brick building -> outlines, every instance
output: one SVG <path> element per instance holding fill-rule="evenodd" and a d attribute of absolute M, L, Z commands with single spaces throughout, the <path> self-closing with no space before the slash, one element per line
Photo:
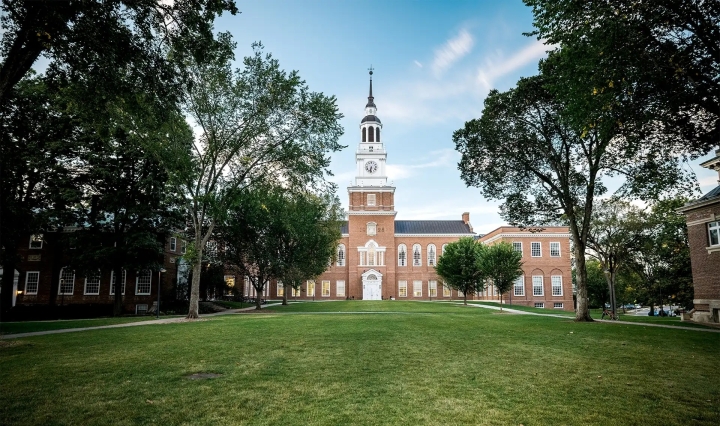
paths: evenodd
<path fill-rule="evenodd" d="M 719 185 L 701 197 L 678 210 L 685 215 L 687 221 L 694 292 L 694 304 L 695 308 L 692 314 L 692 321 L 720 323 L 720 185 Z M 701 166 L 718 171 L 719 176 L 718 183 L 720 184 L 720 149 L 717 149 L 715 157 L 701 164 Z"/>
<path fill-rule="evenodd" d="M 381 132 L 383 125 L 378 117 L 370 80 L 369 98 L 360 125 L 360 140 L 356 153 L 356 175 L 354 184 L 347 188 L 349 201 L 347 212 L 348 219 L 342 230 L 342 238 L 338 248 L 337 259 L 323 275 L 314 280 L 307 280 L 297 294 L 293 289 L 288 296 L 300 299 L 346 299 L 379 300 L 393 298 L 400 300 L 459 299 L 463 296 L 443 285 L 434 268 L 446 245 L 463 237 L 477 237 L 470 223 L 470 213 L 462 213 L 460 220 L 395 220 L 396 212 L 394 203 L 395 187 L 388 184 L 386 169 L 387 152 Z M 569 310 L 574 310 L 570 267 L 569 232 L 566 227 L 549 228 L 541 232 L 530 232 L 508 227 L 501 227 L 480 238 L 483 243 L 492 244 L 498 241 L 512 242 L 523 254 L 525 275 L 518 280 L 513 292 L 512 302 L 524 305 Z M 262 297 L 281 298 L 284 291 L 282 283 L 272 282 Z M 476 299 L 499 300 L 497 293 L 491 288 L 469 298 Z M 256 296 L 252 288 L 246 281 L 243 294 L 250 297 Z M 227 280 L 237 281 L 234 276 L 227 276 Z"/>

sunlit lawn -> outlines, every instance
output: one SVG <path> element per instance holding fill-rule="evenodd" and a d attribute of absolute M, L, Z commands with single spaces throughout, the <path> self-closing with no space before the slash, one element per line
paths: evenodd
<path fill-rule="evenodd" d="M 91 331 L 0 341 L 0 424 L 90 424 L 229 425 L 236 424 L 289 425 L 322 424 L 498 424 L 551 425 L 720 424 L 720 334 L 691 330 L 681 330 L 606 323 L 576 324 L 569 319 L 497 313 L 493 310 L 437 303 L 377 301 L 298 303 L 261 313 L 213 317 L 203 321 Z M 195 373 L 218 373 L 218 378 L 191 381 L 185 376 Z"/>

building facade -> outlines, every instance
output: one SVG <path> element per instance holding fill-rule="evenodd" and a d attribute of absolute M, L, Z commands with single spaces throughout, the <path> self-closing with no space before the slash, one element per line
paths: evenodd
<path fill-rule="evenodd" d="M 470 213 L 462 213 L 459 220 L 397 220 L 394 199 L 396 188 L 389 183 L 386 172 L 388 151 L 382 133 L 383 124 L 377 115 L 377 110 L 372 91 L 372 74 L 371 70 L 368 101 L 359 128 L 359 141 L 355 155 L 356 163 L 354 184 L 348 188 L 347 222 L 342 229 L 342 238 L 338 247 L 337 260 L 319 277 L 305 282 L 299 292 L 292 290 L 288 297 L 300 299 L 409 300 L 447 300 L 464 298 L 462 294 L 445 287 L 435 271 L 435 267 L 447 244 L 463 237 L 477 237 L 470 222 Z M 574 310 L 570 265 L 569 232 L 566 227 L 550 228 L 540 232 L 531 232 L 509 227 L 501 227 L 480 238 L 480 242 L 490 244 L 507 240 L 523 252 L 524 272 L 511 295 L 505 294 L 505 301 L 530 306 L 568 310 Z M 262 296 L 268 298 L 281 298 L 285 290 L 281 284 L 273 281 Z M 499 296 L 492 287 L 480 293 L 469 295 L 469 299 L 498 300 Z M 251 297 L 257 296 L 247 281 L 244 287 L 244 295 Z M 227 276 L 228 280 L 237 281 L 234 276 Z"/>
<path fill-rule="evenodd" d="M 719 185 L 700 198 L 689 203 L 678 210 L 685 215 L 687 224 L 694 292 L 694 310 L 691 317 L 693 321 L 704 322 L 720 323 L 720 148 L 715 153 L 715 157 L 701 164 L 703 167 L 718 171 L 718 181 Z"/>

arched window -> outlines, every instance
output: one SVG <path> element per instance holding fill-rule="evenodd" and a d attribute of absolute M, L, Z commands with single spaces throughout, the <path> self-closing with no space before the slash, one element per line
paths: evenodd
<path fill-rule="evenodd" d="M 368 129 L 364 128 L 362 130 L 362 142 L 366 142 L 367 140 L 366 141 L 367 130 Z"/>
<path fill-rule="evenodd" d="M 407 250 L 405 245 L 404 244 L 400 244 L 398 248 L 398 266 L 406 266 L 407 264 Z"/>
<path fill-rule="evenodd" d="M 427 248 L 427 258 L 428 256 L 427 264 L 430 266 L 435 266 L 436 262 L 436 248 L 434 244 L 430 244 Z"/>
<path fill-rule="evenodd" d="M 374 128 L 373 126 L 369 126 L 369 132 L 368 130 L 369 136 L 369 142 L 373 142 L 375 141 L 374 134 L 375 136 Z"/>
<path fill-rule="evenodd" d="M 419 244 L 415 244 L 413 247 L 413 266 L 421 266 L 421 248 Z"/>
<path fill-rule="evenodd" d="M 367 252 L 367 265 L 370 266 L 375 266 L 376 264 L 376 245 L 374 244 L 369 244 L 369 246 Z"/>
<path fill-rule="evenodd" d="M 341 243 L 338 247 L 337 252 L 337 266 L 344 266 L 345 264 L 345 246 Z"/>
<path fill-rule="evenodd" d="M 378 126 L 376 129 L 376 142 L 380 142 L 380 129 Z"/>
<path fill-rule="evenodd" d="M 441 248 L 441 256 L 444 255 L 446 248 L 448 244 L 443 244 Z"/>

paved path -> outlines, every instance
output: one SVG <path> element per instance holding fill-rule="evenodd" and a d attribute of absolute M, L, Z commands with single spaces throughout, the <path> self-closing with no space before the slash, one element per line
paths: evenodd
<path fill-rule="evenodd" d="M 94 330 L 139 326 L 145 325 L 192 322 L 184 317 L 177 317 L 128 323 L 100 326 L 64 329 L 12 334 L 0 335 L 0 339 L 8 339 L 66 333 Z M 675 329 L 716 333 L 720 333 L 720 329 L 688 327 L 637 322 L 598 320 L 594 320 L 599 322 L 606 323 Z M 377 312 L 295 312 L 291 314 L 413 314 L 413 312 L 400 312 L 381 311 Z M 503 311 L 515 314 L 524 315 L 530 315 L 546 317 L 552 317 L 572 320 L 573 318 L 568 316 L 555 314 L 548 314 L 529 312 L 503 307 Z M 235 314 L 255 310 L 254 306 L 241 309 L 231 309 L 214 313 L 202 315 L 201 319 L 215 316 Z M 500 306 L 477 304 L 473 303 L 466 306 L 470 307 L 483 308 L 487 309 L 500 310 Z M 261 307 L 266 308 L 282 305 L 279 303 L 265 304 Z M 459 306 L 463 303 L 457 303 Z"/>

